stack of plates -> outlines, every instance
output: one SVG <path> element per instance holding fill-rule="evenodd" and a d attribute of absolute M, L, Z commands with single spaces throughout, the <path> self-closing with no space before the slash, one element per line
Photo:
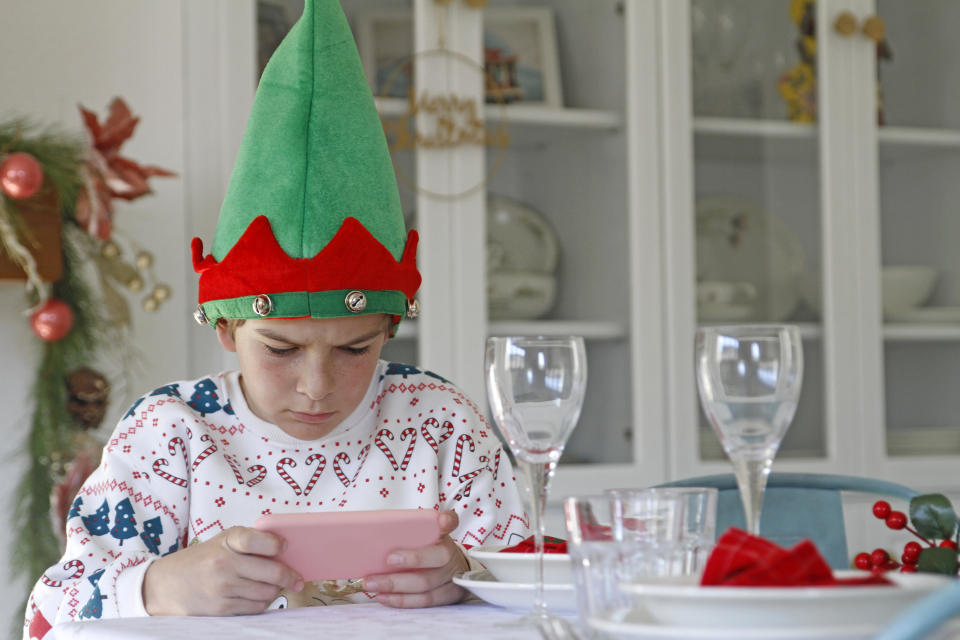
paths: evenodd
<path fill-rule="evenodd" d="M 499 552 L 502 547 L 478 547 L 467 550 L 468 555 L 485 566 L 486 570 L 476 570 L 454 577 L 453 581 L 481 599 L 491 604 L 520 611 L 528 611 L 533 607 L 535 586 L 534 582 L 536 554 L 529 553 Z M 576 601 L 569 555 L 548 553 L 544 555 L 544 597 L 548 609 L 560 614 L 571 614 L 576 612 Z"/>

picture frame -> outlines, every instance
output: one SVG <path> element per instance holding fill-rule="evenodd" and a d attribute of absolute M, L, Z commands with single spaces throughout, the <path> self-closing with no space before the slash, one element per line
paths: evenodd
<path fill-rule="evenodd" d="M 561 77 L 553 10 L 546 7 L 495 7 L 484 9 L 484 44 L 488 75 L 488 100 L 535 106 L 563 108 Z M 413 51 L 412 15 L 408 9 L 381 9 L 358 12 L 355 18 L 355 27 L 361 59 L 374 94 L 381 97 L 405 98 L 412 81 L 410 58 Z M 512 85 L 511 92 L 491 93 L 490 78 Z M 505 70 L 504 65 L 513 65 L 509 73 Z"/>
<path fill-rule="evenodd" d="M 546 7 L 498 7 L 486 9 L 484 13 L 484 43 L 489 74 L 491 69 L 491 50 L 498 50 L 500 58 L 516 57 L 515 83 L 522 93 L 516 103 L 526 105 L 535 105 L 562 109 L 563 103 L 560 69 L 553 10 Z"/>

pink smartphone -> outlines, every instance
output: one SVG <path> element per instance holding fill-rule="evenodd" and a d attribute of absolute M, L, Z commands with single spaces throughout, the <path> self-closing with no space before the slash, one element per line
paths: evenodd
<path fill-rule="evenodd" d="M 252 526 L 257 529 L 272 532 L 286 539 L 288 548 L 276 558 L 299 572 L 306 581 L 352 579 L 375 574 L 395 572 L 396 568 L 387 567 L 386 559 L 391 552 L 401 549 L 416 549 L 434 544 L 440 538 L 439 512 L 426 509 L 396 509 L 392 510 L 348 511 L 284 514 L 268 514 L 257 519 Z"/>

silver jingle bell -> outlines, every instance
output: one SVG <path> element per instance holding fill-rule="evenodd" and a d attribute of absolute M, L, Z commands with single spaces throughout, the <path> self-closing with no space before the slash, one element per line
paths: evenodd
<path fill-rule="evenodd" d="M 419 314 L 419 305 L 418 300 L 414 299 L 407 301 L 406 317 L 409 319 L 415 319 Z"/>
<path fill-rule="evenodd" d="M 202 306 L 199 305 L 193 313 L 193 317 L 198 324 L 202 326 L 210 323 Z"/>
<path fill-rule="evenodd" d="M 346 296 L 344 302 L 347 309 L 353 313 L 360 313 L 367 307 L 367 297 L 362 291 L 356 290 L 352 290 Z"/>
<path fill-rule="evenodd" d="M 261 294 L 254 299 L 252 304 L 253 312 L 259 316 L 264 317 L 269 316 L 273 309 L 273 303 L 269 295 Z"/>

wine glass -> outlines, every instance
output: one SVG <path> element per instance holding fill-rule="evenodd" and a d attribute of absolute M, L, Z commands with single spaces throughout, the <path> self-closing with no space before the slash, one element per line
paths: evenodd
<path fill-rule="evenodd" d="M 747 528 L 751 534 L 758 536 L 763 497 L 772 462 L 795 413 L 800 393 L 803 370 L 803 352 L 798 328 L 790 325 L 742 325 L 738 326 L 710 326 L 699 329 L 696 338 L 697 379 L 700 398 L 704 411 L 733 465 L 744 509 Z"/>
<path fill-rule="evenodd" d="M 528 619 L 539 627 L 551 616 L 547 610 L 543 595 L 543 545 L 544 529 L 543 516 L 550 482 L 567 441 L 579 417 L 585 393 L 587 370 L 583 337 L 494 337 L 487 340 L 485 359 L 486 387 L 495 423 L 506 440 L 520 469 L 528 479 L 532 523 L 534 531 L 536 562 L 534 607 Z"/>

